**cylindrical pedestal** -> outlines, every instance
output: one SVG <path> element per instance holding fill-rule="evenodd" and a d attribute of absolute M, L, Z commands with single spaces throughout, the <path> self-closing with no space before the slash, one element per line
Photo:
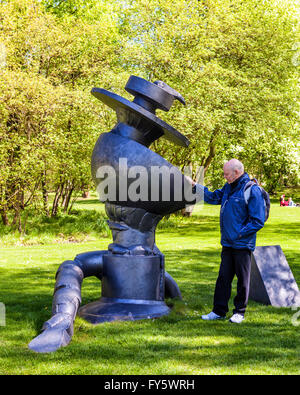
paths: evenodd
<path fill-rule="evenodd" d="M 168 314 L 170 310 L 164 302 L 164 256 L 138 256 L 108 254 L 103 257 L 102 298 L 79 309 L 78 315 L 88 321 L 94 324 L 108 321 L 121 320 L 134 320 L 152 318 L 156 318 Z"/>

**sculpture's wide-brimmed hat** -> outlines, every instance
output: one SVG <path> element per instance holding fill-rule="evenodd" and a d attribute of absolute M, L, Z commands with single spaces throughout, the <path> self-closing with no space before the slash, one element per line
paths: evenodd
<path fill-rule="evenodd" d="M 116 111 L 117 113 L 123 110 L 131 112 L 143 118 L 152 124 L 156 129 L 160 129 L 163 136 L 170 141 L 176 144 L 184 147 L 188 147 L 189 143 L 188 139 L 174 128 L 159 118 L 155 114 L 155 109 L 161 109 L 168 112 L 175 98 L 184 104 L 185 104 L 183 97 L 177 92 L 166 84 L 160 81 L 152 83 L 139 77 L 131 76 L 128 81 L 125 88 L 130 93 L 136 97 L 132 102 L 114 93 L 101 88 L 93 88 L 91 93 L 98 99 Z"/>

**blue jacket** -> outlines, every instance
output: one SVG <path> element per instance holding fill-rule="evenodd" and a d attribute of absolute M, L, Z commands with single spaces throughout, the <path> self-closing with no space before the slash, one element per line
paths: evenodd
<path fill-rule="evenodd" d="M 245 186 L 250 179 L 247 173 L 244 173 L 233 188 L 227 183 L 220 189 L 211 192 L 200 184 L 196 184 L 196 192 L 204 195 L 204 201 L 210 204 L 221 205 L 220 216 L 221 240 L 222 246 L 238 249 L 248 249 L 252 251 L 255 249 L 256 239 L 256 232 L 264 226 L 265 218 L 264 198 L 258 186 L 253 184 L 247 206 L 244 196 L 244 190 Z"/>

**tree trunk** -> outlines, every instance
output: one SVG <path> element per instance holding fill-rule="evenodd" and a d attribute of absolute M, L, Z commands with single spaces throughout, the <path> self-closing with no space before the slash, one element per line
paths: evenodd
<path fill-rule="evenodd" d="M 215 156 L 216 152 L 216 146 L 214 141 L 213 138 L 210 142 L 209 149 L 209 153 L 203 164 L 204 170 L 204 172 L 206 172 L 208 168 Z"/>
<path fill-rule="evenodd" d="M 65 208 L 65 207 L 67 203 L 69 191 L 70 191 L 72 187 L 72 183 L 68 180 L 65 185 L 64 191 L 62 196 L 62 200 L 61 207 L 64 208 Z"/>
<path fill-rule="evenodd" d="M 21 211 L 20 206 L 18 203 L 15 207 L 14 205 L 14 215 L 13 220 L 11 224 L 11 226 L 17 225 L 19 233 L 22 233 L 21 218 Z"/>
<path fill-rule="evenodd" d="M 24 190 L 22 189 L 19 193 L 18 196 L 19 201 L 19 205 L 22 211 L 23 209 L 24 211 L 25 205 L 25 199 Z M 23 186 L 21 187 L 23 188 Z"/>
<path fill-rule="evenodd" d="M 21 200 L 23 199 L 22 192 L 20 191 L 18 191 L 15 202 L 13 203 L 14 215 L 13 220 L 11 225 L 18 225 L 18 228 L 20 228 L 20 220 L 21 212 L 23 208 L 23 205 L 21 204 L 25 203 Z"/>
<path fill-rule="evenodd" d="M 8 218 L 7 215 L 6 211 L 4 208 L 0 210 L 1 216 L 2 221 L 4 226 L 8 226 L 9 224 Z"/>
<path fill-rule="evenodd" d="M 43 203 L 44 211 L 47 217 L 49 217 L 50 216 L 48 202 L 48 192 L 46 186 L 46 173 L 45 170 L 42 174 L 41 183 L 42 193 Z"/>
<path fill-rule="evenodd" d="M 73 206 L 76 201 L 78 197 L 74 196 L 76 197 L 74 198 L 73 199 L 70 206 L 69 205 L 68 213 L 69 215 L 71 211 L 73 207 Z"/>
<path fill-rule="evenodd" d="M 74 190 L 74 187 L 73 186 L 67 191 L 64 203 L 64 212 L 67 212 L 68 208 L 71 198 L 72 194 Z"/>
<path fill-rule="evenodd" d="M 57 189 L 53 203 L 51 216 L 53 217 L 57 215 L 59 203 L 59 201 L 62 195 L 64 187 L 64 183 L 63 183 L 59 185 Z"/>
<path fill-rule="evenodd" d="M 21 235 L 23 233 L 22 229 L 21 216 L 21 212 L 19 212 L 18 215 L 18 230 Z"/>

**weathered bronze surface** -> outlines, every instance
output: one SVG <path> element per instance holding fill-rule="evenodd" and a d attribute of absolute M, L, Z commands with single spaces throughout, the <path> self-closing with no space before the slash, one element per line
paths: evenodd
<path fill-rule="evenodd" d="M 102 180 L 97 177 L 98 168 L 109 166 L 116 171 L 116 194 L 113 199 L 106 199 L 105 206 L 114 241 L 108 246 L 108 250 L 91 252 L 78 255 L 74 260 L 64 262 L 58 269 L 53 301 L 52 317 L 44 324 L 42 333 L 29 343 L 29 348 L 37 352 L 52 352 L 69 343 L 73 334 L 73 324 L 76 314 L 95 324 L 106 321 L 121 320 L 132 320 L 159 317 L 169 313 L 170 309 L 165 302 L 165 298 L 182 298 L 177 283 L 164 269 L 164 256 L 155 245 L 155 230 L 158 223 L 165 215 L 181 209 L 194 202 L 186 202 L 184 196 L 181 200 L 175 199 L 174 186 L 176 175 L 182 189 L 188 182 L 179 170 L 149 148 L 150 144 L 161 137 L 186 148 L 190 142 L 182 134 L 156 116 L 155 111 L 159 109 L 168 111 L 176 98 L 185 105 L 184 100 L 180 94 L 166 84 L 160 81 L 152 83 L 136 76 L 130 76 L 125 88 L 129 93 L 135 96 L 132 102 L 104 89 L 94 88 L 91 94 L 116 111 L 117 123 L 109 133 L 102 134 L 96 143 L 92 156 L 92 175 L 97 187 Z M 135 166 L 143 166 L 146 172 L 150 199 L 133 201 L 127 193 L 133 180 L 128 175 L 128 171 Z M 101 299 L 80 308 L 82 279 L 95 275 L 102 283 L 102 295 Z M 154 166 L 165 166 L 174 172 L 174 178 L 166 186 L 160 178 L 158 185 L 158 199 L 151 199 L 151 170 Z M 127 169 L 124 175 L 119 165 L 121 157 L 126 159 Z M 163 197 L 164 188 L 169 188 L 170 198 L 167 202 Z M 127 191 L 119 187 L 121 179 L 126 178 Z"/>

